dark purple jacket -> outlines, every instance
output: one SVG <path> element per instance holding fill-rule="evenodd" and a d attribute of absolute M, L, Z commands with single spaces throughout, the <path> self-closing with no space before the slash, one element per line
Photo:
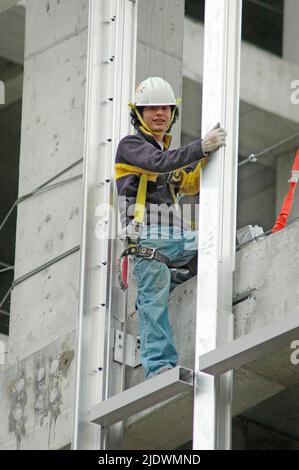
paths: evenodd
<path fill-rule="evenodd" d="M 181 177 L 180 187 L 176 189 L 175 193 L 193 195 L 199 193 L 199 177 L 201 164 L 197 163 L 205 157 L 202 150 L 201 139 L 173 150 L 162 150 L 158 142 L 151 136 L 138 132 L 137 135 L 129 135 L 123 138 L 118 145 L 115 162 L 116 185 L 119 197 L 119 204 L 122 227 L 126 226 L 134 217 L 134 209 L 140 176 L 143 172 L 148 175 L 146 206 L 147 216 L 144 220 L 145 224 L 153 223 L 152 213 L 159 213 L 156 223 L 164 225 L 160 214 L 168 211 L 169 225 L 179 225 L 181 218 L 173 214 L 177 210 L 173 207 L 176 201 L 173 189 L 169 183 L 169 174 L 180 169 Z M 164 149 L 169 147 L 171 138 L 167 135 L 167 140 L 164 144 Z"/>

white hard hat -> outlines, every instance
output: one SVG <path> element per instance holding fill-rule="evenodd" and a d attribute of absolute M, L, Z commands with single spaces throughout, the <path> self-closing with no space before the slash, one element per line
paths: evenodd
<path fill-rule="evenodd" d="M 149 77 L 138 85 L 136 89 L 134 101 L 134 106 L 150 106 L 167 105 L 176 106 L 177 102 L 174 93 L 170 84 L 162 78 L 158 77 Z"/>

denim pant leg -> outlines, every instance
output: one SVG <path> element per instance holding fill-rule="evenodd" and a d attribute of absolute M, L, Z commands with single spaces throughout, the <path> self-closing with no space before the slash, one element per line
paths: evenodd
<path fill-rule="evenodd" d="M 137 283 L 138 293 L 136 302 L 137 306 L 139 325 L 141 344 L 141 363 L 145 370 L 145 379 L 150 378 L 166 367 L 174 367 L 177 362 L 178 356 L 168 316 L 168 302 L 170 286 L 170 273 L 169 269 L 165 264 L 155 260 L 147 260 L 137 256 L 134 260 L 135 266 L 134 273 Z"/>

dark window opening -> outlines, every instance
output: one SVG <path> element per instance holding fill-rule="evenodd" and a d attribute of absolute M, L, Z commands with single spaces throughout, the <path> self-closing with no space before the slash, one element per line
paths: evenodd
<path fill-rule="evenodd" d="M 283 43 L 283 22 L 284 0 L 243 0 L 242 35 L 242 39 L 272 53 L 282 57 Z M 203 22 L 204 20 L 204 12 L 205 0 L 186 0 L 185 5 L 185 11 L 186 15 Z"/>
<path fill-rule="evenodd" d="M 0 79 L 4 86 L 4 104 L 0 104 L 0 202 L 0 226 L 18 197 L 19 165 L 21 126 L 22 101 L 25 22 L 25 7 L 17 6 L 3 12 L 0 16 Z M 14 276 L 14 271 L 5 269 L 14 266 L 15 260 L 16 222 L 17 212 L 15 208 L 13 212 L 9 217 L 0 232 L 0 272 L 0 304 L 12 284 Z M 10 295 L 0 308 L 0 334 L 8 335 L 9 329 Z"/>

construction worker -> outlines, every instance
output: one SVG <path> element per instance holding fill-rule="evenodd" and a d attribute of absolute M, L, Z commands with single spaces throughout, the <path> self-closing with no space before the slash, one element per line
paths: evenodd
<path fill-rule="evenodd" d="M 123 253 L 134 255 L 134 276 L 136 280 L 138 292 L 136 302 L 138 315 L 141 349 L 141 361 L 147 379 L 176 366 L 178 357 L 168 316 L 168 303 L 170 290 L 196 274 L 197 232 L 188 227 L 179 212 L 176 202 L 178 195 L 195 195 L 199 193 L 199 179 L 202 161 L 208 158 L 208 154 L 225 145 L 226 133 L 218 124 L 203 138 L 174 150 L 169 150 L 171 139 L 169 132 L 178 117 L 177 102 L 170 84 L 160 77 L 149 77 L 137 86 L 134 103 L 130 103 L 132 123 L 137 131 L 137 135 L 128 135 L 120 141 L 117 151 L 115 169 L 121 219 L 124 234 L 129 238 L 129 248 Z M 188 266 L 190 270 L 181 272 L 173 269 L 175 267 Z"/>

